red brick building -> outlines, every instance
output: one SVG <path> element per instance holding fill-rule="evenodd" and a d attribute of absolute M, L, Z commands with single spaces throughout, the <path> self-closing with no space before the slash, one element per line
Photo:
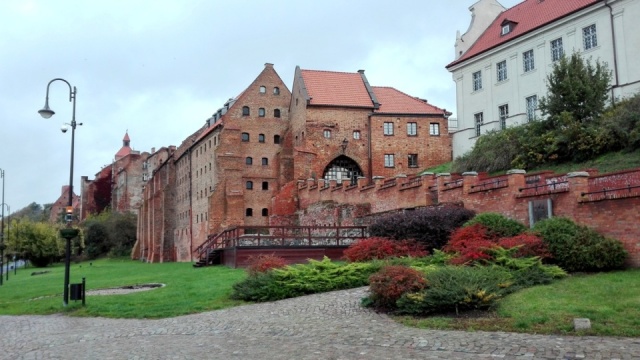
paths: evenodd
<path fill-rule="evenodd" d="M 62 188 L 60 197 L 53 203 L 50 213 L 49 218 L 49 222 L 53 223 L 64 222 L 64 216 L 66 213 L 66 207 L 68 206 L 69 196 L 69 186 L 65 184 Z M 74 219 L 79 215 L 80 197 L 74 193 L 72 195 L 72 205 L 74 212 Z"/>
<path fill-rule="evenodd" d="M 297 181 L 308 179 L 349 179 L 387 177 L 418 172 L 426 167 L 450 161 L 450 140 L 447 129 L 448 112 L 392 88 L 370 86 L 363 72 L 345 73 L 296 69 L 292 95 L 272 65 L 267 63 L 262 71 L 250 85 L 236 97 L 230 99 L 206 121 L 204 126 L 185 139 L 168 161 L 173 167 L 166 164 L 155 174 L 143 192 L 137 242 L 132 256 L 150 261 L 194 261 L 194 250 L 206 241 L 209 236 L 232 226 L 265 226 L 275 223 L 297 223 L 295 212 L 300 210 L 297 198 Z M 171 170 L 175 172 L 174 185 L 170 174 Z"/>

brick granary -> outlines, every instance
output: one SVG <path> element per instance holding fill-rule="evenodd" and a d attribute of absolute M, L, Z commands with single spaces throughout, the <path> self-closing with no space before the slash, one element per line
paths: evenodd
<path fill-rule="evenodd" d="M 152 262 L 194 260 L 194 250 L 206 241 L 207 237 L 231 226 L 267 226 L 274 223 L 296 225 L 296 213 L 301 210 L 297 198 L 297 183 L 308 179 L 355 183 L 364 179 L 385 178 L 415 174 L 422 170 L 451 160 L 451 141 L 448 131 L 448 112 L 421 99 L 406 94 L 394 88 L 369 85 L 363 70 L 353 73 L 296 69 L 291 92 L 271 65 L 267 63 L 255 80 L 237 97 L 229 99 L 203 126 L 182 142 L 166 161 L 156 167 L 145 185 L 139 210 L 138 241 L 133 251 L 132 257 Z"/>

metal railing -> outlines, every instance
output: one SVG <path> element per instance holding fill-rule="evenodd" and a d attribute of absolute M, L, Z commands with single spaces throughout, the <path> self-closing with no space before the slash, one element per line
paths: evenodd
<path fill-rule="evenodd" d="M 193 251 L 199 259 L 207 256 L 211 250 L 247 246 L 304 246 L 308 247 L 321 246 L 334 246 L 349 245 L 359 239 L 366 238 L 368 234 L 366 226 L 237 226 L 209 236 L 207 240 Z"/>

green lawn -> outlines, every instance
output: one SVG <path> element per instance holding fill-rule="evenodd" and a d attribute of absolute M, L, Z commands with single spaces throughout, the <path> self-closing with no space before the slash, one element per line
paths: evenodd
<path fill-rule="evenodd" d="M 565 279 L 557 281 L 549 285 L 532 287 L 510 295 L 500 302 L 495 312 L 471 316 L 450 317 L 436 316 L 423 318 L 395 317 L 398 321 L 406 325 L 434 329 L 505 331 L 546 334 L 576 334 L 573 330 L 573 318 L 590 318 L 592 330 L 580 332 L 579 335 L 599 335 L 636 337 L 640 336 L 640 269 L 631 270 L 589 275 L 573 275 Z"/>
<path fill-rule="evenodd" d="M 88 290 L 108 288 L 147 283 L 164 283 L 166 287 L 124 295 L 88 295 L 86 307 L 82 307 L 80 302 L 71 301 L 67 308 L 62 307 L 62 294 L 64 267 L 60 264 L 45 268 L 19 269 L 17 275 L 11 272 L 8 279 L 0 289 L 0 315 L 44 314 L 61 313 L 77 316 L 97 316 L 117 318 L 162 318 L 213 310 L 239 305 L 244 303 L 228 299 L 233 284 L 245 278 L 245 270 L 219 266 L 194 269 L 190 263 L 170 263 L 152 264 L 124 259 L 108 259 L 71 265 L 71 283 L 81 282 L 82 277 L 86 277 Z M 396 317 L 401 323 L 422 328 L 468 330 L 507 331 L 548 334 L 573 334 L 573 318 L 590 318 L 593 329 L 578 335 L 640 336 L 640 269 L 587 275 L 574 275 L 549 285 L 532 287 L 510 295 L 501 301 L 495 312 L 475 313 L 471 316 L 452 317 L 438 316 L 422 318 Z M 50 271 L 44 274 L 30 275 L 41 271 Z"/>
<path fill-rule="evenodd" d="M 64 265 L 58 264 L 45 268 L 18 269 L 16 276 L 12 271 L 8 279 L 0 289 L 0 314 L 5 315 L 66 313 L 81 316 L 96 316 L 120 318 L 161 318 L 219 309 L 233 306 L 243 303 L 229 299 L 232 285 L 244 278 L 246 274 L 244 270 L 218 266 L 195 269 L 190 263 L 161 263 L 157 264 L 143 263 L 126 259 L 107 259 L 90 262 L 72 263 L 70 271 L 70 283 L 80 283 L 85 276 L 87 290 L 99 289 L 147 283 L 163 283 L 164 287 L 146 291 L 122 295 L 87 295 L 85 308 L 80 301 L 70 301 L 66 309 L 62 305 L 62 292 L 64 281 Z M 31 275 L 33 272 L 50 271 L 44 274 Z"/>

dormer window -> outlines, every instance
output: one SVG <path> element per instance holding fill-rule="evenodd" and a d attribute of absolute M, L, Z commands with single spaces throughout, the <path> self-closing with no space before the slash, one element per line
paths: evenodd
<path fill-rule="evenodd" d="M 517 23 L 507 19 L 505 19 L 501 24 L 501 36 L 504 36 L 512 32 Z"/>

